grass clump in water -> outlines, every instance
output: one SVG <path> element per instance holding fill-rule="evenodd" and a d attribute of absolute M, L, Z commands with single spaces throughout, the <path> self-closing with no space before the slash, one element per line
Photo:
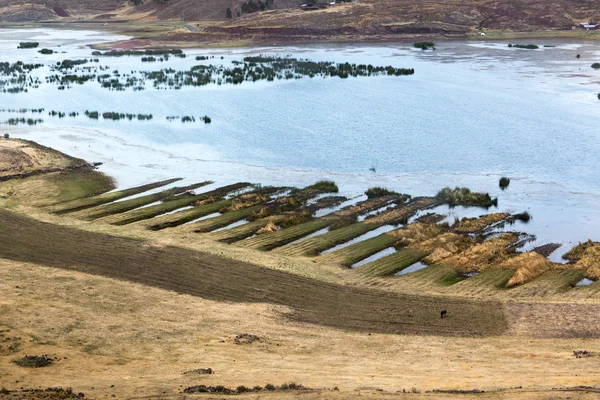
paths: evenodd
<path fill-rule="evenodd" d="M 37 48 L 39 45 L 39 43 L 37 42 L 20 42 L 18 49 L 26 49 Z"/>
<path fill-rule="evenodd" d="M 580 243 L 562 256 L 563 259 L 571 261 L 576 261 L 582 258 L 587 248 L 592 247 L 596 244 L 593 241 L 589 240 L 585 242 Z"/>
<path fill-rule="evenodd" d="M 515 214 L 510 218 L 514 221 L 519 220 L 526 223 L 530 221 L 531 219 L 531 215 L 526 211 L 524 212 L 516 214 Z"/>
<path fill-rule="evenodd" d="M 525 44 L 527 45 L 519 44 L 510 44 L 509 42 L 508 47 L 512 48 L 529 49 L 539 49 L 539 46 L 534 44 Z"/>
<path fill-rule="evenodd" d="M 335 193 L 339 192 L 339 189 L 335 182 L 328 180 L 323 180 L 316 182 L 316 183 L 305 188 L 302 190 L 314 190 L 325 193 Z"/>
<path fill-rule="evenodd" d="M 373 187 L 368 189 L 365 193 L 369 199 L 374 198 L 388 196 L 394 195 L 398 195 L 398 193 L 387 189 L 382 187 Z"/>
<path fill-rule="evenodd" d="M 438 192 L 436 196 L 438 200 L 451 206 L 477 206 L 487 208 L 493 206 L 497 206 L 497 198 L 493 198 L 487 193 L 472 192 L 470 189 L 466 188 L 457 187 L 454 189 L 447 187 Z"/>
<path fill-rule="evenodd" d="M 510 178 L 506 177 L 501 177 L 499 181 L 499 185 L 501 189 L 504 189 L 508 187 L 510 183 Z"/>
<path fill-rule="evenodd" d="M 415 42 L 413 46 L 422 50 L 435 49 L 435 44 L 432 42 Z"/>
<path fill-rule="evenodd" d="M 86 109 L 85 114 L 88 118 L 94 119 L 98 119 L 99 118 L 99 114 L 98 111 L 93 111 L 91 112 L 87 110 Z"/>
<path fill-rule="evenodd" d="M 39 51 L 40 54 L 47 55 L 51 55 L 55 52 L 53 50 L 44 48 Z"/>
<path fill-rule="evenodd" d="M 594 63 L 590 66 L 594 69 L 600 69 L 600 63 Z"/>

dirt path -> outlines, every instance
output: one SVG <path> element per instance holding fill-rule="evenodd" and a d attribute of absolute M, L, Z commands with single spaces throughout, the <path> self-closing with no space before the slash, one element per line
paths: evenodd
<path fill-rule="evenodd" d="M 295 320 L 358 331 L 404 334 L 467 335 L 500 335 L 508 328 L 503 309 L 498 303 L 426 296 L 404 295 L 327 283 L 212 255 L 174 247 L 158 247 L 146 242 L 87 232 L 41 222 L 0 210 L 0 254 L 2 258 L 73 270 L 136 282 L 216 301 L 249 302 L 261 302 L 287 306 L 291 309 L 289 317 Z M 441 309 L 448 309 L 449 318 L 440 319 Z"/>

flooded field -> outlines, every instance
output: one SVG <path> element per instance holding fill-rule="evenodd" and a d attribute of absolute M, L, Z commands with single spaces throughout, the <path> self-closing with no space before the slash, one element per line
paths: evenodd
<path fill-rule="evenodd" d="M 40 113 L 0 112 L 0 123 L 13 118 L 31 118 L 44 120 L 33 127 L 0 125 L 0 130 L 14 137 L 29 139 L 92 162 L 104 162 L 101 170 L 116 178 L 121 189 L 176 177 L 184 178 L 176 185 L 180 187 L 210 180 L 222 186 L 242 181 L 266 185 L 305 186 L 323 178 L 336 181 L 342 195 L 352 199 L 373 186 L 382 186 L 398 192 L 432 196 L 444 186 L 466 186 L 498 197 L 498 207 L 489 211 L 517 213 L 527 211 L 534 217 L 526 224 L 517 220 L 510 230 L 525 230 L 538 238 L 530 246 L 552 242 L 566 244 L 553 255 L 555 261 L 576 242 L 598 237 L 600 184 L 595 175 L 600 144 L 595 123 L 600 118 L 600 72 L 589 67 L 600 59 L 599 44 L 542 42 L 537 50 L 509 48 L 506 43 L 437 43 L 435 51 L 421 51 L 406 43 L 368 47 L 343 45 L 241 49 L 185 50 L 186 58 L 172 57 L 165 61 L 142 62 L 141 57 L 95 57 L 87 44 L 124 39 L 95 32 L 51 30 L 0 30 L 0 61 L 44 64 L 30 73 L 40 81 L 39 87 L 15 94 L 0 93 L 0 109 L 45 109 Z M 326 62 L 414 68 L 414 76 L 320 77 L 216 85 L 159 90 L 147 81 L 144 90 L 108 90 L 95 80 L 60 90 L 57 85 L 45 82 L 51 67 L 64 60 L 99 59 L 91 65 L 112 73 L 135 75 L 141 71 L 188 70 L 199 64 L 232 68 L 246 57 L 261 54 Z M 153 115 L 152 120 L 88 118 L 84 111 Z M 482 214 L 478 209 L 442 206 L 436 212 L 448 215 L 447 220 Z M 500 176 L 511 177 L 511 185 L 504 192 L 497 186 Z M 38 49 L 16 49 L 22 41 L 39 41 Z M 194 116 L 196 123 L 168 120 L 170 116 Z M 68 114 L 63 118 L 47 114 L 53 110 Z M 41 48 L 53 49 L 53 54 L 39 54 Z M 211 124 L 198 120 L 209 115 Z"/>

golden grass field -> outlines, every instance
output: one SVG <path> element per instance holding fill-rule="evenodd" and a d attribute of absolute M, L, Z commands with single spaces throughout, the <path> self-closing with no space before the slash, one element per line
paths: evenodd
<path fill-rule="evenodd" d="M 595 287 L 570 288 L 567 283 L 594 269 L 595 244 L 572 252 L 578 260 L 570 270 L 553 270 L 536 255 L 514 256 L 502 250 L 514 240 L 508 237 L 478 244 L 458 241 L 457 234 L 411 224 L 411 229 L 394 231 L 384 240 L 405 240 L 404 246 L 433 254 L 442 247 L 448 262 L 401 277 L 363 275 L 335 263 L 321 264 L 318 257 L 289 257 L 277 251 L 266 252 L 216 241 L 209 234 L 189 232 L 183 227 L 152 231 L 139 224 L 118 226 L 49 213 L 51 205 L 110 190 L 112 181 L 94 170 L 35 175 L 29 178 L 0 182 L 0 194 L 14 191 L 16 195 L 0 199 L 0 380 L 1 398 L 36 398 L 33 393 L 18 391 L 22 388 L 70 387 L 90 398 L 228 398 L 218 394 L 182 394 L 184 388 L 199 384 L 232 387 L 296 382 L 316 390 L 235 394 L 235 398 L 393 399 L 597 399 L 600 321 L 600 305 Z M 0 165 L 16 146 L 37 161 L 39 168 L 59 162 L 50 150 L 17 140 L 0 140 Z M 448 273 L 479 258 L 480 275 L 449 285 L 439 283 Z M 24 355 L 46 355 L 57 358 L 53 365 L 41 368 L 23 368 L 11 362 Z M 503 290 L 497 282 L 507 282 L 514 270 L 526 275 L 541 267 L 530 282 Z M 236 334 L 256 334 L 261 340 L 247 345 L 233 344 Z M 458 227 L 469 232 L 487 224 L 480 221 L 465 221 Z M 201 368 L 213 368 L 212 375 L 185 373 Z M 592 352 L 593 357 L 575 358 L 576 349 Z M 439 310 L 447 308 L 450 317 L 440 320 Z M 480 395 L 464 392 L 475 389 L 486 391 Z M 437 393 L 433 390 L 457 390 L 457 393 Z M 481 220 L 494 223 L 499 215 Z"/>

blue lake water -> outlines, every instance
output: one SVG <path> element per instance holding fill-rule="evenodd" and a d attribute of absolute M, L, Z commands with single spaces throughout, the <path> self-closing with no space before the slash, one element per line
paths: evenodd
<path fill-rule="evenodd" d="M 370 186 L 379 185 L 415 195 L 431 195 L 444 186 L 467 186 L 499 197 L 499 211 L 529 211 L 534 217 L 528 225 L 517 223 L 513 228 L 536 233 L 540 242 L 556 241 L 567 244 L 590 238 L 600 239 L 600 181 L 597 177 L 600 136 L 600 71 L 592 70 L 591 64 L 600 60 L 600 45 L 591 43 L 535 42 L 541 45 L 551 43 L 556 47 L 536 50 L 508 49 L 506 42 L 439 43 L 436 51 L 415 50 L 407 43 L 379 45 L 334 45 L 241 49 L 186 50 L 187 59 L 172 58 L 164 63 L 141 64 L 139 57 L 101 58 L 100 63 L 125 72 L 166 68 L 187 69 L 196 64 L 222 63 L 227 66 L 249 54 L 284 54 L 315 60 L 386 65 L 416 69 L 414 76 L 311 79 L 186 88 L 179 90 L 155 90 L 114 92 L 92 83 L 63 91 L 46 84 L 25 94 L 0 94 L 0 108 L 42 108 L 66 112 L 91 110 L 154 114 L 152 122 L 90 120 L 85 117 L 59 119 L 43 114 L 44 124 L 33 127 L 10 127 L 0 124 L 0 129 L 14 136 L 30 139 L 91 161 L 104 161 L 103 170 L 116 177 L 122 187 L 180 175 L 188 181 L 212 179 L 226 184 L 241 179 L 268 184 L 308 184 L 322 178 L 335 179 L 344 195 L 356 196 Z M 96 32 L 44 30 L 0 30 L 0 61 L 32 61 L 50 64 L 66 58 L 90 58 L 92 50 L 84 45 L 119 38 Z M 19 41 L 40 40 L 41 46 L 65 52 L 44 57 L 35 50 L 15 50 Z M 212 124 L 167 122 L 168 115 L 211 116 Z M 500 176 L 510 176 L 511 186 L 504 192 L 497 187 Z M 199 62 L 193 58 L 197 55 L 215 55 L 215 59 Z M 477 214 L 478 210 L 453 210 L 459 216 Z M 22 115 L 0 113 L 0 122 Z M 47 67 L 33 72 L 42 78 L 50 72 Z"/>

